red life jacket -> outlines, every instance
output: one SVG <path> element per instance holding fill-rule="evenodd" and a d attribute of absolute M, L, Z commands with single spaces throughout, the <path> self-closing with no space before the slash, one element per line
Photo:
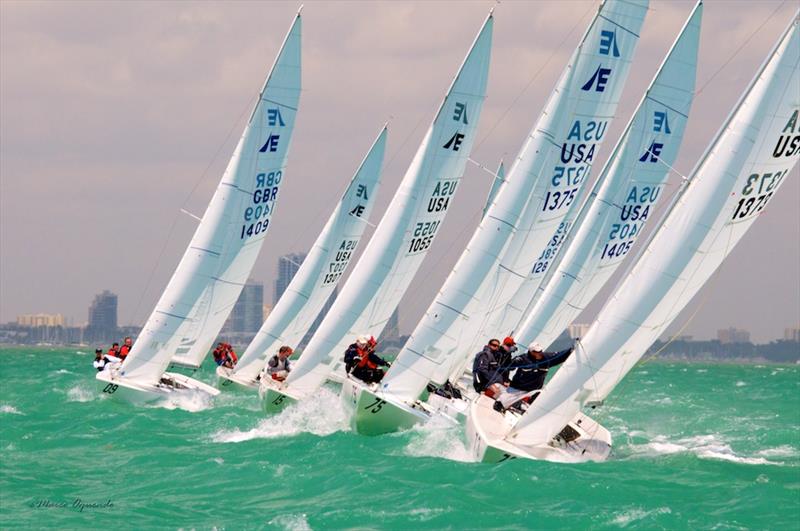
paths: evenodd
<path fill-rule="evenodd" d="M 360 368 L 366 367 L 370 369 L 375 369 L 379 366 L 373 362 L 369 358 L 370 350 L 363 350 L 357 347 L 359 355 L 361 358 L 357 366 Z"/>
<path fill-rule="evenodd" d="M 229 348 L 228 352 L 234 364 L 235 364 L 238 362 L 238 358 L 236 354 L 232 348 Z"/>
<path fill-rule="evenodd" d="M 119 353 L 119 357 L 124 360 L 129 353 L 132 347 L 128 347 L 127 345 L 122 345 L 120 348 Z"/>

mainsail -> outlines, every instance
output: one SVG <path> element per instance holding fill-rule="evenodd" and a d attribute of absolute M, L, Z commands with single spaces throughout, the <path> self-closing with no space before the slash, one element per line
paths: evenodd
<path fill-rule="evenodd" d="M 332 361 L 342 356 L 347 345 L 356 335 L 365 334 L 378 337 L 402 298 L 433 242 L 455 193 L 473 143 L 486 89 L 490 56 L 493 18 L 490 13 L 467 55 L 384 216 L 350 277 L 287 380 L 288 387 L 300 396 L 305 396 L 318 387 L 328 376 Z"/>
<path fill-rule="evenodd" d="M 198 366 L 210 347 L 237 299 L 255 262 L 274 210 L 279 189 L 284 177 L 285 164 L 298 105 L 301 82 L 301 20 L 298 12 L 261 92 L 257 102 L 225 172 L 182 259 L 122 368 L 122 377 L 157 383 L 175 354 L 178 363 Z"/>
<path fill-rule="evenodd" d="M 638 32 L 647 10 L 647 1 L 629 2 L 610 0 L 602 5 L 562 75 L 559 82 L 490 207 L 439 293 L 416 328 L 383 381 L 382 390 L 407 401 L 415 401 L 430 379 L 443 384 L 453 366 L 458 365 L 472 353 L 470 347 L 480 331 L 488 307 L 495 308 L 513 294 L 546 244 L 553 226 L 567 213 L 588 173 L 595 153 L 615 112 L 638 38 Z"/>
<path fill-rule="evenodd" d="M 798 32 L 799 19 L 797 15 L 695 170 L 688 185 L 633 267 L 603 308 L 571 359 L 567 361 L 528 410 L 507 439 L 532 444 L 546 443 L 572 418 L 588 400 L 601 400 L 610 392 L 685 307 L 716 270 L 778 191 L 800 156 L 800 38 Z"/>
<path fill-rule="evenodd" d="M 265 357 L 274 352 L 282 345 L 296 346 L 308 331 L 338 284 L 355 252 L 360 239 L 366 227 L 378 190 L 388 130 L 384 127 L 356 172 L 343 196 L 299 269 L 261 328 L 240 359 L 233 372 L 241 378 L 255 380 L 264 364 Z"/>
<path fill-rule="evenodd" d="M 517 342 L 526 346 L 535 342 L 549 346 L 588 304 L 622 262 L 653 213 L 654 208 L 662 196 L 669 172 L 678 154 L 693 99 L 703 4 L 698 3 L 666 57 L 603 170 L 569 240 L 568 247 L 564 249 L 550 278 L 526 313 L 526 318 L 516 331 Z"/>

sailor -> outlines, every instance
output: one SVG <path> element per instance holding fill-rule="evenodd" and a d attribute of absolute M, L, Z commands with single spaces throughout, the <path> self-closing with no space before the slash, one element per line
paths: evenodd
<path fill-rule="evenodd" d="M 224 351 L 224 355 L 223 366 L 229 368 L 233 368 L 236 364 L 238 362 L 238 358 L 231 344 L 227 343 L 223 343 Z"/>
<path fill-rule="evenodd" d="M 508 386 L 510 381 L 510 368 L 509 368 L 515 353 L 518 349 L 515 340 L 510 335 L 504 339 L 499 348 L 496 355 L 499 367 L 502 368 L 502 381 L 503 385 Z"/>
<path fill-rule="evenodd" d="M 122 360 L 117 357 L 110 354 L 103 354 L 102 348 L 97 348 L 95 351 L 95 359 L 93 365 L 97 370 L 99 372 L 104 370 L 108 368 L 111 364 L 120 362 Z"/>
<path fill-rule="evenodd" d="M 485 347 L 475 357 L 473 365 L 473 386 L 476 391 L 491 396 L 499 395 L 502 391 L 503 385 L 503 369 L 499 364 L 498 360 L 499 356 L 500 342 L 498 339 L 491 339 Z"/>
<path fill-rule="evenodd" d="M 293 354 L 293 349 L 290 347 L 285 345 L 280 347 L 278 353 L 268 360 L 266 368 L 268 373 L 272 379 L 281 382 L 285 380 L 291 370 L 289 357 Z"/>
<path fill-rule="evenodd" d="M 124 361 L 127 356 L 132 348 L 132 340 L 130 336 L 124 337 L 124 343 L 119 351 L 119 357 Z"/>
<path fill-rule="evenodd" d="M 345 367 L 348 373 L 366 383 L 376 383 L 381 381 L 385 373 L 379 366 L 389 367 L 390 363 L 374 353 L 377 343 L 374 337 L 359 336 L 354 344 L 350 345 L 345 354 Z"/>
<path fill-rule="evenodd" d="M 221 366 L 225 363 L 226 359 L 225 344 L 220 341 L 215 348 L 212 354 L 214 361 L 217 366 Z"/>
<path fill-rule="evenodd" d="M 534 343 L 529 349 L 527 353 L 514 358 L 507 369 L 517 369 L 507 391 L 498 399 L 504 409 L 520 400 L 522 396 L 538 390 L 543 387 L 549 369 L 563 363 L 574 352 L 574 347 L 557 352 L 543 352 L 542 344 Z"/>
<path fill-rule="evenodd" d="M 119 352 L 120 350 L 119 343 L 115 342 L 111 345 L 113 346 L 108 350 L 107 355 L 113 356 L 118 358 L 120 357 Z"/>

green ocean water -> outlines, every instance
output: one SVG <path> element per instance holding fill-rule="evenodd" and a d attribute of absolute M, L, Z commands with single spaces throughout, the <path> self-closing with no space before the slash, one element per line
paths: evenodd
<path fill-rule="evenodd" d="M 608 462 L 572 465 L 516 460 L 493 466 L 469 462 L 461 430 L 446 426 L 427 426 L 397 434 L 368 438 L 350 432 L 334 391 L 326 389 L 314 401 L 293 406 L 274 418 L 264 418 L 254 396 L 224 393 L 213 404 L 187 403 L 138 408 L 98 396 L 89 349 L 5 349 L 0 355 L 0 528 L 239 529 L 533 529 L 800 529 L 800 366 L 728 365 L 653 362 L 637 367 L 595 417 L 612 432 L 616 448 Z M 214 381 L 210 365 L 196 373 L 203 381 Z"/>

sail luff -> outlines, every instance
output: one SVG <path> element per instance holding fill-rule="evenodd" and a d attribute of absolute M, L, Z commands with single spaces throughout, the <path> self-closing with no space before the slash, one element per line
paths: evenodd
<path fill-rule="evenodd" d="M 535 342 L 549 346 L 586 306 L 602 287 L 621 263 L 641 232 L 661 197 L 672 165 L 677 157 L 693 99 L 703 4 L 698 2 L 663 61 L 604 167 L 586 206 L 578 217 L 556 265 L 525 313 L 526 317 L 516 331 L 518 344 L 526 347 Z"/>
<path fill-rule="evenodd" d="M 526 444 L 544 443 L 566 424 L 590 396 L 605 397 L 685 307 L 716 270 L 777 192 L 800 158 L 800 100 L 796 89 L 800 84 L 800 39 L 797 32 L 800 20 L 797 14 L 765 66 L 697 171 L 684 193 L 626 278 L 603 308 L 578 349 L 577 355 L 565 363 L 516 426 L 509 439 L 524 440 Z"/>
<path fill-rule="evenodd" d="M 384 126 L 353 176 L 340 200 L 305 259 L 278 302 L 240 359 L 233 372 L 240 377 L 254 380 L 262 368 L 266 358 L 284 344 L 296 348 L 337 285 L 354 254 L 365 229 L 378 192 L 388 130 Z"/>
<path fill-rule="evenodd" d="M 245 282 L 259 250 L 273 210 L 287 155 L 300 93 L 300 18 L 296 16 L 265 84 L 269 97 L 262 91 L 226 170 L 186 251 L 130 354 L 122 366 L 121 377 L 157 383 L 175 353 L 189 354 L 193 349 L 204 355 L 222 325 Z"/>
<path fill-rule="evenodd" d="M 330 367 L 356 335 L 364 334 L 378 337 L 402 298 L 432 244 L 456 191 L 472 146 L 486 92 L 493 21 L 491 14 L 485 21 L 453 81 L 393 199 L 350 277 L 287 380 L 288 387 L 297 395 L 304 396 L 314 391 L 329 375 Z"/>

